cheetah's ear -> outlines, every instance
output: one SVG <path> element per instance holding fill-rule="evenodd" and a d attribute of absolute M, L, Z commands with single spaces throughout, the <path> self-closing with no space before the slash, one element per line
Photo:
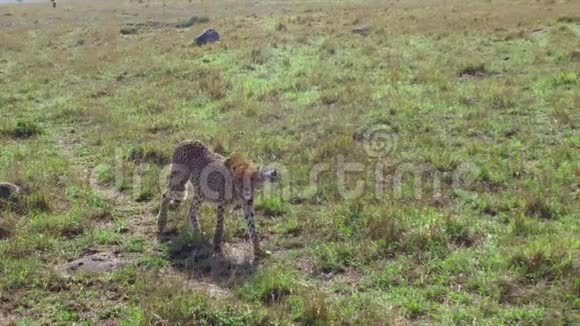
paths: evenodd
<path fill-rule="evenodd" d="M 232 158 L 230 157 L 226 159 L 224 163 L 225 167 L 229 170 L 231 170 L 232 164 Z"/>

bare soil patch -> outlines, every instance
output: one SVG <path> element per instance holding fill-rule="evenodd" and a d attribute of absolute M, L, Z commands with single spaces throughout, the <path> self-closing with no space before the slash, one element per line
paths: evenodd
<path fill-rule="evenodd" d="M 119 269 L 126 265 L 128 262 L 112 252 L 101 252 L 86 256 L 62 265 L 59 268 L 60 271 L 70 274 L 78 272 L 103 273 L 111 272 Z"/>

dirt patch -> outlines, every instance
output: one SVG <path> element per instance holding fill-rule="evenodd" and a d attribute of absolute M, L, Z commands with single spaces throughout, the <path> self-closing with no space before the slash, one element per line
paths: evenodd
<path fill-rule="evenodd" d="M 162 29 L 171 28 L 175 27 L 175 24 L 171 23 L 162 22 L 156 21 L 146 21 L 148 22 L 136 23 L 128 23 L 119 30 L 122 35 L 132 35 L 155 32 Z"/>
<path fill-rule="evenodd" d="M 499 281 L 494 285 L 498 288 L 500 296 L 500 302 L 505 304 L 524 305 L 529 304 L 534 301 L 534 297 L 536 297 L 547 290 L 549 286 L 547 282 L 541 281 L 536 284 L 530 285 L 526 285 L 514 280 L 509 280 L 505 279 Z"/>
<path fill-rule="evenodd" d="M 21 318 L 14 315 L 11 315 L 7 313 L 3 312 L 0 312 L 0 325 L 18 325 L 18 322 L 20 319 Z"/>
<path fill-rule="evenodd" d="M 62 265 L 58 269 L 63 272 L 70 274 L 78 272 L 105 273 L 111 272 L 119 269 L 126 265 L 127 261 L 118 257 L 115 253 L 109 252 L 98 253 L 92 254 Z"/>
<path fill-rule="evenodd" d="M 314 272 L 316 268 L 316 262 L 310 257 L 305 257 L 301 259 L 300 259 L 297 264 L 299 269 L 303 272 L 306 273 L 310 274 L 314 273 Z"/>
<path fill-rule="evenodd" d="M 176 28 L 181 29 L 192 27 L 193 25 L 205 23 L 209 22 L 210 20 L 208 17 L 204 16 L 193 16 L 188 19 L 184 21 L 180 22 L 176 24 L 175 25 Z"/>
<path fill-rule="evenodd" d="M 362 282 L 364 278 L 364 274 L 354 268 L 348 267 L 349 268 L 344 268 L 342 272 L 338 273 L 333 273 L 325 274 L 321 275 L 321 287 L 325 289 L 330 293 L 337 293 L 344 291 L 352 292 L 356 292 L 358 288 Z"/>
<path fill-rule="evenodd" d="M 562 16 L 557 19 L 558 22 L 569 23 L 580 23 L 580 16 Z"/>
<path fill-rule="evenodd" d="M 210 18 L 203 16 L 193 16 L 188 19 L 183 21 L 178 22 L 166 21 L 150 21 L 131 23 L 127 23 L 121 27 L 120 32 L 123 35 L 134 35 L 154 32 L 165 29 L 183 29 L 191 27 L 195 25 L 209 22 Z"/>
<path fill-rule="evenodd" d="M 570 53 L 570 57 L 571 61 L 580 63 L 580 50 L 574 50 Z"/>

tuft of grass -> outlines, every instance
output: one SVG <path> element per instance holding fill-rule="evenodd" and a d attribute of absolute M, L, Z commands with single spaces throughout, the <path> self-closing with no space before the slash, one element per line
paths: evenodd
<path fill-rule="evenodd" d="M 260 199 L 256 205 L 256 209 L 260 210 L 264 215 L 273 217 L 277 217 L 285 215 L 289 211 L 289 207 L 287 203 L 286 203 L 279 197 L 272 196 L 268 196 Z"/>
<path fill-rule="evenodd" d="M 549 203 L 549 199 L 544 196 L 540 194 L 532 196 L 526 200 L 525 211 L 526 215 L 532 217 L 536 217 L 544 219 L 551 219 L 556 216 L 556 212 Z"/>
<path fill-rule="evenodd" d="M 579 78 L 577 73 L 575 72 L 564 72 L 555 76 L 551 79 L 550 83 L 554 88 L 564 86 L 573 86 L 579 84 L 580 84 L 580 78 Z"/>
<path fill-rule="evenodd" d="M 580 23 L 580 16 L 560 16 L 562 17 L 558 17 L 557 20 L 558 22 L 567 23 Z"/>
<path fill-rule="evenodd" d="M 217 302 L 211 299 L 208 294 L 201 291 L 194 291 L 175 285 L 174 279 L 165 279 L 161 281 L 148 273 L 141 276 L 136 269 L 129 270 L 118 275 L 120 281 L 125 280 L 136 285 L 134 295 L 148 298 L 144 300 L 132 301 L 130 306 L 123 315 L 122 323 L 129 324 L 156 324 L 161 320 L 165 323 L 176 325 L 182 324 L 219 325 L 265 324 L 268 320 L 261 309 L 249 309 L 245 306 L 238 306 L 225 302 Z"/>
<path fill-rule="evenodd" d="M 128 240 L 125 246 L 127 251 L 129 252 L 138 253 L 144 253 L 147 245 L 146 239 L 140 236 L 138 236 L 132 238 Z"/>
<path fill-rule="evenodd" d="M 166 258 L 159 256 L 146 256 L 148 255 L 141 257 L 138 262 L 138 266 L 145 269 L 150 271 L 157 272 L 164 268 L 168 267 L 169 263 L 169 262 Z"/>
<path fill-rule="evenodd" d="M 476 242 L 477 238 L 472 229 L 470 225 L 470 221 L 464 220 L 463 221 L 457 218 L 448 218 L 445 222 L 444 226 L 447 237 L 449 242 L 455 245 L 465 247 L 470 247 Z"/>
<path fill-rule="evenodd" d="M 298 287 L 295 272 L 281 268 L 270 268 L 259 271 L 257 275 L 248 283 L 243 286 L 240 291 L 240 295 L 247 298 L 259 301 L 265 304 L 279 304 L 289 296 L 295 292 Z"/>
<path fill-rule="evenodd" d="M 38 135 L 42 133 L 40 126 L 34 122 L 28 121 L 18 121 L 14 127 L 10 129 L 3 130 L 3 134 L 7 135 L 14 138 L 20 139 L 24 139 L 31 138 Z"/>
<path fill-rule="evenodd" d="M 104 184 L 110 184 L 114 183 L 115 179 L 115 172 L 112 166 L 108 164 L 101 164 L 96 167 L 95 166 L 94 172 L 96 175 L 98 181 Z"/>
<path fill-rule="evenodd" d="M 140 145 L 131 148 L 127 154 L 127 158 L 131 161 L 138 163 L 153 163 L 162 166 L 166 165 L 170 163 L 170 158 L 166 151 L 150 146 L 144 145 Z"/>
<path fill-rule="evenodd" d="M 200 68 L 195 72 L 196 80 L 199 89 L 204 96 L 209 96 L 211 99 L 216 100 L 222 99 L 227 96 L 230 91 L 232 87 L 231 82 L 225 77 L 223 72 L 220 68 Z"/>
<path fill-rule="evenodd" d="M 26 211 L 33 212 L 51 212 L 51 202 L 43 192 L 36 192 L 25 197 L 25 203 Z"/>
<path fill-rule="evenodd" d="M 2 216 L 0 218 L 0 240 L 2 240 L 6 239 L 10 237 L 15 233 L 16 225 L 16 219 L 14 216 L 2 213 L 1 212 Z"/>
<path fill-rule="evenodd" d="M 479 77 L 484 76 L 488 74 L 488 70 L 486 68 L 484 63 L 479 63 L 475 64 L 468 64 L 460 68 L 458 72 L 458 76 L 461 77 Z"/>
<path fill-rule="evenodd" d="M 325 293 L 316 290 L 304 289 L 294 301 L 292 305 L 293 307 L 293 319 L 294 321 L 304 325 L 314 325 L 330 323 L 332 318 L 331 313 L 331 308 L 328 302 L 330 301 L 328 297 Z"/>
<path fill-rule="evenodd" d="M 517 271 L 524 281 L 528 282 L 549 281 L 553 281 L 565 277 L 574 270 L 574 260 L 563 243 L 557 244 L 547 243 L 542 241 L 533 243 L 527 247 L 514 253 L 509 260 L 509 267 Z"/>
<path fill-rule="evenodd" d="M 377 215 L 379 216 L 371 216 L 365 220 L 365 230 L 366 228 L 365 236 L 373 240 L 380 241 L 382 246 L 386 247 L 401 240 L 404 233 L 404 226 L 398 221 L 391 217 L 387 216 Z"/>
<path fill-rule="evenodd" d="M 335 242 L 321 244 L 311 250 L 316 260 L 316 268 L 318 272 L 327 274 L 340 273 L 345 271 L 347 267 L 355 267 L 366 261 L 369 255 L 373 255 L 375 248 L 368 243 Z"/>

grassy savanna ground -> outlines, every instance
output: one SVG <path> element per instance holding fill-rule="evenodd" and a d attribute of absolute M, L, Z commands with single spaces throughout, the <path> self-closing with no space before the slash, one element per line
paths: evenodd
<path fill-rule="evenodd" d="M 156 324 L 426 324 L 578 324 L 580 306 L 578 177 L 580 93 L 580 4 L 576 1 L 518 1 L 252 2 L 144 1 L 60 1 L 57 10 L 41 5 L 0 6 L 0 180 L 20 184 L 28 191 L 19 205 L 3 205 L 0 211 L 0 324 Z M 274 192 L 258 201 L 258 228 L 272 256 L 253 266 L 235 261 L 224 264 L 190 254 L 209 240 L 186 236 L 185 206 L 171 220 L 178 230 L 172 241 L 159 241 L 155 235 L 160 175 L 176 142 L 190 138 L 200 139 L 224 152 L 242 151 L 263 165 L 274 162 L 286 168 L 285 180 L 292 192 Z M 127 267 L 108 274 L 61 274 L 57 266 L 96 251 L 112 251 L 128 261 Z M 343 199 L 335 170 L 338 158 L 364 165 L 363 172 L 349 174 L 349 188 L 359 179 L 367 182 L 365 194 L 353 199 Z M 360 136 L 378 128 L 389 131 L 389 154 L 379 158 L 368 155 Z M 130 23 L 185 21 L 193 15 L 210 17 L 210 22 L 179 30 L 169 25 L 143 25 L 140 34 L 121 36 L 120 29 Z M 246 229 L 242 219 L 231 214 L 226 223 L 226 239 L 233 249 L 245 251 Z M 203 47 L 192 46 L 193 36 L 210 25 L 222 33 L 222 43 Z M 211 239 L 215 215 L 213 206 L 202 209 L 202 227 Z M 376 196 L 374 175 L 377 164 L 382 164 L 386 192 Z M 329 171 L 320 174 L 317 188 L 310 184 L 311 169 L 318 164 L 328 164 Z M 352 28 L 365 25 L 374 27 L 367 38 L 351 34 Z M 88 184 L 89 172 L 98 178 L 98 186 Z M 402 184 L 394 192 L 398 175 Z"/>

